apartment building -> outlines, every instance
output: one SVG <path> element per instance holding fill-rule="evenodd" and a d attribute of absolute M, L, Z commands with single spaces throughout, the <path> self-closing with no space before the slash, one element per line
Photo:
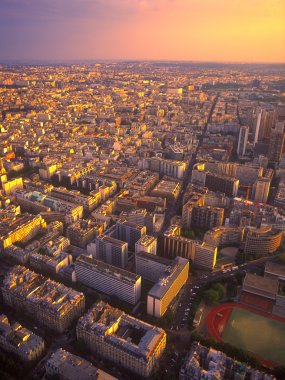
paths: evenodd
<path fill-rule="evenodd" d="M 153 196 L 157 197 L 166 198 L 167 203 L 170 204 L 174 202 L 177 198 L 179 194 L 181 186 L 180 182 L 173 181 L 166 179 L 164 179 L 159 182 L 151 192 L 150 195 Z"/>
<path fill-rule="evenodd" d="M 262 203 L 266 203 L 268 198 L 270 188 L 270 184 L 271 182 L 270 178 L 260 177 L 255 181 L 255 182 L 253 186 L 252 197 L 252 198 L 254 201 L 255 202 Z"/>
<path fill-rule="evenodd" d="M 75 263 L 75 269 L 77 281 L 98 291 L 106 294 L 115 296 L 122 300 L 131 304 L 136 304 L 141 296 L 141 277 L 137 275 L 117 267 L 108 264 L 98 260 L 83 256 L 80 256 Z"/>
<path fill-rule="evenodd" d="M 247 232 L 245 240 L 245 246 L 244 251 L 246 255 L 256 255 L 260 256 L 273 253 L 280 247 L 283 237 L 283 231 L 278 230 L 274 230 L 269 227 L 259 228 L 261 229 L 252 228 Z"/>
<path fill-rule="evenodd" d="M 215 266 L 217 257 L 218 249 L 217 247 L 203 242 L 203 243 L 195 245 L 195 253 L 193 261 L 193 264 L 198 267 L 201 268 L 208 270 L 212 270 Z"/>
<path fill-rule="evenodd" d="M 42 271 L 46 272 L 50 274 L 51 273 L 58 274 L 60 270 L 64 268 L 69 266 L 72 262 L 72 256 L 65 252 L 61 252 L 55 256 L 51 256 L 43 255 L 39 253 L 31 253 L 29 259 L 30 264 L 35 270 Z"/>
<path fill-rule="evenodd" d="M 45 347 L 44 340 L 26 328 L 22 327 L 20 323 L 16 322 L 12 324 L 9 322 L 8 317 L 2 314 L 0 317 L 0 345 L 3 350 L 10 352 L 16 355 L 24 361 L 32 361 L 40 358 L 44 351 Z"/>
<path fill-rule="evenodd" d="M 1 289 L 4 302 L 11 307 L 23 312 L 35 320 L 53 330 L 58 332 L 62 332 L 68 328 L 74 319 L 78 318 L 83 312 L 85 305 L 85 298 L 83 294 L 78 292 L 59 283 L 55 282 L 24 267 L 19 265 L 13 267 L 8 273 L 4 279 L 3 284 Z"/>
<path fill-rule="evenodd" d="M 135 245 L 138 240 L 143 236 L 146 234 L 146 226 L 126 221 L 127 220 L 120 219 L 116 224 L 116 238 L 123 241 L 128 243 L 128 246 L 130 250 L 134 252 L 135 250 Z"/>
<path fill-rule="evenodd" d="M 164 257 L 157 256 L 151 253 L 144 251 L 138 251 L 135 256 L 136 269 L 136 273 L 142 277 L 142 279 L 151 282 L 156 283 L 163 274 L 167 268 L 167 267 L 171 266 L 172 260 L 168 259 Z"/>
<path fill-rule="evenodd" d="M 192 262 L 195 266 L 210 270 L 213 269 L 216 263 L 217 247 L 203 242 L 197 242 L 188 238 L 180 236 L 170 236 L 165 234 L 163 241 L 162 247 L 160 251 L 163 257 L 170 258 L 172 259 L 178 256 L 186 258 Z"/>
<path fill-rule="evenodd" d="M 188 278 L 189 270 L 189 260 L 180 257 L 176 257 L 173 261 L 170 266 L 168 266 L 162 274 L 157 283 L 152 287 L 147 296 L 147 313 L 155 317 L 159 318 L 163 316 L 167 310 L 170 304 L 179 292 L 186 282 Z"/>
<path fill-rule="evenodd" d="M 83 206 L 83 209 L 88 212 L 92 211 L 98 206 L 99 202 L 97 198 L 93 196 L 81 194 L 80 191 L 70 190 L 65 189 L 67 188 L 61 187 L 57 187 L 52 189 L 51 194 L 52 197 Z"/>
<path fill-rule="evenodd" d="M 182 223 L 184 228 L 190 228 L 194 227 L 195 228 L 210 229 L 221 226 L 223 224 L 224 214 L 224 209 L 215 207 L 193 204 L 192 200 L 183 205 L 182 218 Z"/>
<path fill-rule="evenodd" d="M 67 351 L 61 348 L 55 351 L 47 361 L 45 365 L 46 374 L 48 378 L 52 378 L 56 377 L 62 380 L 117 380 L 116 378 L 99 369 L 94 366 L 88 361 L 78 356 L 74 355 Z"/>
<path fill-rule="evenodd" d="M 147 235 L 145 235 L 135 243 L 135 253 L 144 252 L 150 253 L 154 255 L 156 255 L 157 245 L 157 240 L 155 237 Z"/>
<path fill-rule="evenodd" d="M 166 333 L 160 328 L 151 325 L 124 313 L 123 311 L 112 307 L 101 300 L 89 310 L 88 313 L 79 319 L 76 329 L 77 338 L 83 340 L 87 346 L 92 352 L 125 368 L 143 377 L 149 377 L 157 365 L 160 357 L 164 350 L 166 343 Z"/>
<path fill-rule="evenodd" d="M 146 226 L 146 230 L 148 234 L 149 233 L 153 232 L 155 221 L 155 216 L 153 213 L 149 213 L 146 209 L 134 209 L 136 210 L 131 210 L 128 212 L 123 212 L 120 214 L 120 218 L 123 219 L 127 220 L 129 222 L 137 224 Z"/>
<path fill-rule="evenodd" d="M 95 239 L 96 236 L 100 235 L 103 231 L 103 225 L 93 222 L 89 219 L 90 220 L 79 220 L 72 224 L 68 226 L 66 231 L 66 235 L 69 239 L 71 244 L 80 248 L 85 249 L 88 244 Z"/>
<path fill-rule="evenodd" d="M 106 235 L 99 235 L 95 240 L 95 244 L 96 248 L 93 253 L 93 257 L 100 260 L 104 261 L 106 263 L 117 267 L 124 268 L 128 265 L 128 243 L 122 241 Z"/>
<path fill-rule="evenodd" d="M 49 212 L 51 211 L 61 213 L 63 214 L 65 222 L 68 224 L 72 223 L 79 219 L 83 218 L 83 206 L 79 205 L 60 199 L 47 195 L 37 191 L 30 192 L 23 190 L 17 190 L 15 193 L 16 200 L 19 205 L 25 209 L 27 209 L 31 212 L 37 213 L 40 212 Z"/>
<path fill-rule="evenodd" d="M 165 159 L 158 157 L 153 157 L 149 158 L 146 158 L 140 161 L 138 166 L 142 169 L 148 169 L 152 171 L 158 172 L 161 174 L 169 176 L 174 178 L 181 179 L 183 178 L 187 165 L 187 163 L 183 161 L 177 161 L 166 159 Z"/>
<path fill-rule="evenodd" d="M 46 223 L 41 215 L 37 215 L 23 214 L 9 220 L 11 221 L 0 227 L 0 249 L 2 250 L 8 247 L 17 242 L 26 243 L 34 237 L 41 231 L 46 228 Z"/>

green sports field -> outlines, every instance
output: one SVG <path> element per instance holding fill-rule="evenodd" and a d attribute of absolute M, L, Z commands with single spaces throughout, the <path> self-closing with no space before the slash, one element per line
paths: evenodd
<path fill-rule="evenodd" d="M 243 309 L 234 308 L 222 335 L 222 339 L 234 346 L 250 352 L 264 359 L 281 365 L 285 365 L 285 324 L 281 322 L 270 319 Z"/>

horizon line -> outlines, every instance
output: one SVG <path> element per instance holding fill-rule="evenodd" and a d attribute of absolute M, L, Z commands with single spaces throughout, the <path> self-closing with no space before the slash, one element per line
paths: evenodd
<path fill-rule="evenodd" d="M 51 59 L 29 58 L 24 59 L 22 58 L 16 59 L 0 59 L 0 65 L 24 64 L 26 63 L 30 64 L 34 64 L 57 63 L 57 64 L 64 63 L 69 63 L 69 64 L 82 62 L 83 63 L 91 62 L 94 63 L 103 63 L 114 62 L 112 63 L 121 62 L 121 63 L 128 62 L 140 62 L 177 63 L 188 63 L 221 64 L 227 64 L 232 65 L 236 64 L 243 65 L 285 65 L 285 61 L 234 61 L 204 60 L 170 59 L 147 59 L 125 58 L 71 58 L 73 59 L 65 58 L 49 58 Z"/>

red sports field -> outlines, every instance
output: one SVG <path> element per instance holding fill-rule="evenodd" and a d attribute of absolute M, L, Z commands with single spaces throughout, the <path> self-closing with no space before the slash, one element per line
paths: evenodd
<path fill-rule="evenodd" d="M 225 341 L 232 345 L 245 350 L 251 353 L 267 366 L 272 367 L 285 364 L 285 318 L 272 315 L 267 312 L 248 306 L 240 304 L 228 303 L 212 308 L 208 314 L 206 323 L 209 335 L 219 341 Z"/>

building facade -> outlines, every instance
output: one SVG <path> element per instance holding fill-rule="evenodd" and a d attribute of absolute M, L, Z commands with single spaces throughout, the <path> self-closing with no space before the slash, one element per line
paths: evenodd
<path fill-rule="evenodd" d="M 139 300 L 141 296 L 141 277 L 137 275 L 114 266 L 105 263 L 98 260 L 83 256 L 80 256 L 75 263 L 75 269 L 77 281 L 98 291 L 106 294 L 115 296 L 122 300 L 131 304 L 136 304 Z"/>
<path fill-rule="evenodd" d="M 55 331 L 62 332 L 68 328 L 74 319 L 78 318 L 83 312 L 85 305 L 85 298 L 83 294 L 76 291 L 61 284 L 48 279 L 22 266 L 14 266 L 4 279 L 3 284 L 1 289 L 4 302 L 11 307 L 19 311 L 23 311 L 24 313 L 40 323 Z"/>
<path fill-rule="evenodd" d="M 164 350 L 166 343 L 166 333 L 160 328 L 153 326 L 126 314 L 122 311 L 112 307 L 101 301 L 90 309 L 88 313 L 79 319 L 76 329 L 77 338 L 82 339 L 91 351 L 143 377 L 149 377 L 156 366 L 160 357 Z"/>
<path fill-rule="evenodd" d="M 45 347 L 44 340 L 29 330 L 23 327 L 17 322 L 11 324 L 6 316 L 2 314 L 0 317 L 0 346 L 6 351 L 11 352 L 15 354 L 20 357 L 24 361 L 32 361 L 40 358 L 44 351 Z"/>
<path fill-rule="evenodd" d="M 147 296 L 147 313 L 155 317 L 160 318 L 164 315 L 168 308 L 170 304 L 177 295 L 181 289 L 185 284 L 188 278 L 189 270 L 189 260 L 180 257 L 176 257 L 170 265 L 166 267 L 159 279 L 157 283 L 152 287 Z"/>

